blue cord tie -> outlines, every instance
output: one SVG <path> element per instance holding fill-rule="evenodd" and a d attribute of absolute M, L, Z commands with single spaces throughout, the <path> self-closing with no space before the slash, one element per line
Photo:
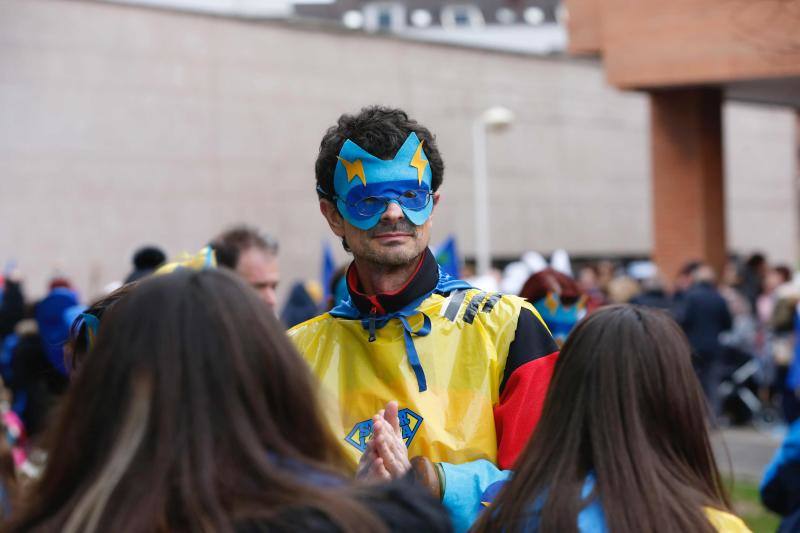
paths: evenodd
<path fill-rule="evenodd" d="M 416 309 L 429 297 L 435 293 L 446 295 L 456 290 L 467 290 L 473 287 L 467 283 L 450 277 L 442 272 L 440 267 L 439 272 L 439 282 L 435 288 L 405 306 L 405 309 L 386 316 L 376 317 L 373 313 L 367 316 L 356 307 L 349 296 L 329 312 L 332 317 L 350 320 L 360 320 L 363 328 L 370 333 L 370 342 L 373 342 L 375 329 L 384 327 L 392 318 L 400 319 L 404 329 L 404 337 L 407 357 L 417 379 L 420 393 L 427 390 L 426 379 L 413 340 L 413 336 L 422 337 L 427 336 L 431 331 L 431 320 L 426 314 Z M 415 332 L 406 319 L 421 313 L 423 317 L 423 325 Z"/>
<path fill-rule="evenodd" d="M 401 322 L 404 330 L 404 338 L 407 358 L 411 367 L 415 374 L 418 384 L 419 392 L 423 392 L 427 390 L 427 384 L 425 375 L 416 349 L 413 341 L 413 337 L 423 337 L 428 335 L 431 331 L 431 319 L 424 313 L 415 309 L 405 311 L 401 311 L 380 317 L 380 319 L 370 318 L 361 319 L 362 327 L 370 332 L 374 332 L 374 328 L 383 328 L 391 319 L 396 318 Z M 421 314 L 423 318 L 423 323 L 420 328 L 415 331 L 408 321 L 408 318 L 417 314 Z"/>

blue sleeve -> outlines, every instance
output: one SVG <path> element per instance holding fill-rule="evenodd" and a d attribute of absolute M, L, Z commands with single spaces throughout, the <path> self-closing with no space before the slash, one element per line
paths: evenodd
<path fill-rule="evenodd" d="M 796 391 L 800 386 L 800 342 L 795 342 L 794 358 L 790 366 L 785 385 L 791 391 Z M 794 330 L 796 338 L 800 338 L 800 314 L 796 310 L 794 320 Z"/>
<path fill-rule="evenodd" d="M 443 502 L 451 518 L 456 533 L 465 532 L 471 527 L 483 508 L 482 497 L 487 488 L 494 483 L 508 479 L 511 474 L 511 470 L 501 470 L 489 460 L 479 460 L 456 465 L 447 463 L 441 463 L 445 478 Z"/>
<path fill-rule="evenodd" d="M 789 428 L 787 436 L 782 445 L 767 468 L 760 489 L 762 501 L 766 507 L 782 515 L 786 515 L 800 508 L 800 420 L 796 420 Z"/>

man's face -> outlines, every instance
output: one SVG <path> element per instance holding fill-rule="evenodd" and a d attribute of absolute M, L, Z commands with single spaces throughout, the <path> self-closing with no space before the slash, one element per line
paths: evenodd
<path fill-rule="evenodd" d="M 322 200 L 321 208 L 335 234 L 346 241 L 354 256 L 374 264 L 389 267 L 400 267 L 410 263 L 420 256 L 429 244 L 432 215 L 422 225 L 416 226 L 405 217 L 398 203 L 390 202 L 376 225 L 368 230 L 361 230 L 344 220 L 332 203 Z M 434 194 L 434 206 L 438 201 L 438 194 Z"/>
<path fill-rule="evenodd" d="M 260 297 L 269 305 L 274 308 L 277 304 L 276 291 L 280 278 L 278 262 L 276 255 L 256 247 L 252 247 L 240 253 L 236 268 L 236 272 L 257 291 Z"/>

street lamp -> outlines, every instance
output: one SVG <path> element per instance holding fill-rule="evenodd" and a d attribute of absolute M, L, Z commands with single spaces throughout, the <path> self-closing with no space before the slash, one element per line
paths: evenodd
<path fill-rule="evenodd" d="M 514 120 L 514 113 L 505 107 L 495 106 L 487 109 L 477 117 L 473 124 L 474 183 L 474 210 L 476 247 L 476 276 L 484 276 L 489 274 L 491 267 L 490 236 L 489 225 L 489 203 L 486 134 L 487 130 L 501 130 L 509 126 Z"/>

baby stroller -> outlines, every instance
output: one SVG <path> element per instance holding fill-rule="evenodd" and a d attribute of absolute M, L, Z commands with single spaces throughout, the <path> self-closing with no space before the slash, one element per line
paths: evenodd
<path fill-rule="evenodd" d="M 766 404 L 759 399 L 757 393 L 761 379 L 762 364 L 759 358 L 733 346 L 728 346 L 725 350 L 725 355 L 723 360 L 724 376 L 717 389 L 723 416 L 733 425 L 741 425 L 750 423 L 758 429 L 767 430 L 780 423 L 781 419 L 779 411 L 770 404 Z"/>

